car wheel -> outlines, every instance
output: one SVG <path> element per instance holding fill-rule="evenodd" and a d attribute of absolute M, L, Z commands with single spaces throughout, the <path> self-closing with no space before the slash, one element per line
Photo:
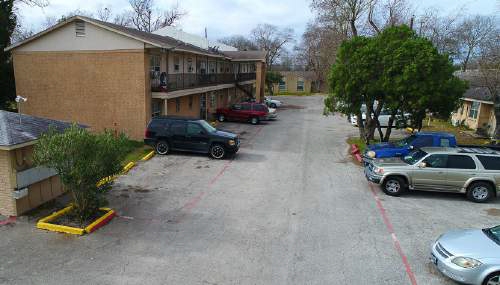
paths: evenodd
<path fill-rule="evenodd" d="M 500 272 L 495 272 L 491 274 L 483 281 L 482 285 L 496 285 L 500 284 Z"/>
<path fill-rule="evenodd" d="M 252 117 L 250 122 L 252 123 L 250 124 L 257 125 L 259 123 L 259 119 L 256 117 Z"/>
<path fill-rule="evenodd" d="M 210 147 L 210 156 L 215 159 L 221 159 L 225 156 L 226 152 L 223 146 L 219 144 L 215 144 Z"/>
<path fill-rule="evenodd" d="M 225 116 L 223 114 L 219 114 L 221 115 L 218 115 L 218 121 L 220 122 L 224 122 L 225 120 Z"/>
<path fill-rule="evenodd" d="M 385 179 L 384 183 L 383 181 L 382 189 L 385 194 L 392 196 L 399 196 L 404 192 L 406 191 L 406 182 L 401 177 L 393 176 Z"/>
<path fill-rule="evenodd" d="M 156 145 L 155 149 L 157 153 L 161 155 L 165 155 L 168 154 L 169 150 L 169 144 L 165 141 L 159 141 Z"/>
<path fill-rule="evenodd" d="M 483 203 L 488 201 L 493 195 L 493 190 L 490 184 L 483 182 L 476 182 L 471 184 L 468 188 L 467 194 L 467 198 L 472 201 L 478 203 Z"/>
<path fill-rule="evenodd" d="M 277 107 L 275 103 L 272 103 L 271 102 L 270 107 L 276 109 L 274 108 L 278 108 Z"/>

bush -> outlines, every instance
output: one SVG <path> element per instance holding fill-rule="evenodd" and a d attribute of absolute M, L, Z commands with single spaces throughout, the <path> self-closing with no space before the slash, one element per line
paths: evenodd
<path fill-rule="evenodd" d="M 98 181 L 105 177 L 116 175 L 122 171 L 122 162 L 129 148 L 128 141 L 125 135 L 114 136 L 110 131 L 99 134 L 94 134 L 76 125 L 74 125 L 60 133 L 52 129 L 41 137 L 35 146 L 33 157 L 36 164 L 52 168 L 57 171 L 64 186 L 72 195 L 74 206 L 74 213 L 82 225 L 99 211 L 100 207 L 106 202 L 103 194 L 109 189 L 109 184 L 97 186 Z"/>

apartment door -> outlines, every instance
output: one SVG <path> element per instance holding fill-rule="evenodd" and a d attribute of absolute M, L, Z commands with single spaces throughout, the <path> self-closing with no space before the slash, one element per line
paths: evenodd
<path fill-rule="evenodd" d="M 200 100 L 200 118 L 206 120 L 207 118 L 207 114 L 206 93 L 203 93 L 199 96 Z"/>

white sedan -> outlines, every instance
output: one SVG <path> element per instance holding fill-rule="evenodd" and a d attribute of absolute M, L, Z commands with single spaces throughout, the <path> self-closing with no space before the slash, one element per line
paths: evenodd
<path fill-rule="evenodd" d="M 281 106 L 282 106 L 282 102 L 278 100 L 276 100 L 266 96 L 265 99 L 265 104 L 271 108 L 273 108 L 275 109 Z"/>

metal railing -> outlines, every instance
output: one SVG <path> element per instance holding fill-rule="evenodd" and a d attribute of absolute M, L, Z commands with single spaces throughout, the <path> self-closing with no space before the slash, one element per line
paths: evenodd
<path fill-rule="evenodd" d="M 230 73 L 208 74 L 183 73 L 175 74 L 170 74 L 162 73 L 161 75 L 150 79 L 151 85 L 151 90 L 154 92 L 164 92 L 180 90 L 199 87 L 209 86 L 213 85 L 234 83 L 240 81 L 253 80 L 257 77 L 255 73 L 246 73 L 234 74 Z"/>

